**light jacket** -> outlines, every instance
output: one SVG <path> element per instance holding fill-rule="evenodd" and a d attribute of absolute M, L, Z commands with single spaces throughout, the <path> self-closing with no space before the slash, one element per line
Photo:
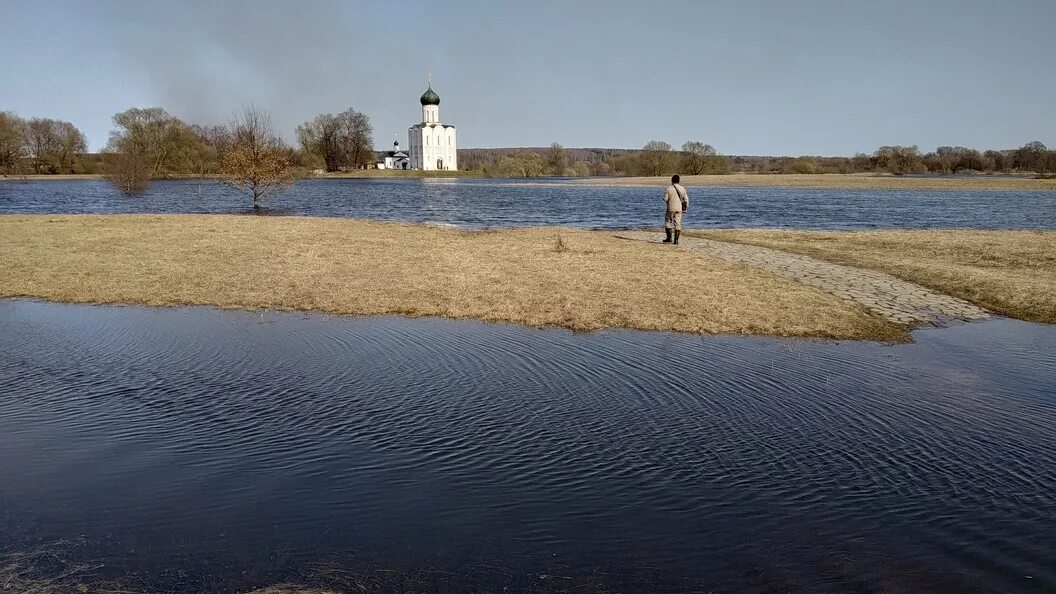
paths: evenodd
<path fill-rule="evenodd" d="M 668 212 L 683 212 L 682 205 L 684 201 L 688 207 L 688 194 L 685 188 L 679 184 L 674 184 L 666 189 L 663 199 L 666 203 Z"/>

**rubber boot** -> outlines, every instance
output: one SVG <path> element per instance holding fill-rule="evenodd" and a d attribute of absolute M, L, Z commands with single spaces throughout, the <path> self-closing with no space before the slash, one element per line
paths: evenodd
<path fill-rule="evenodd" d="M 666 237 L 663 241 L 663 243 L 672 243 L 672 234 L 673 230 L 670 228 L 665 228 L 665 233 Z"/>
<path fill-rule="evenodd" d="M 673 244 L 678 245 L 679 243 L 679 239 L 681 231 L 680 230 L 676 230 L 675 229 L 674 234 Z"/>

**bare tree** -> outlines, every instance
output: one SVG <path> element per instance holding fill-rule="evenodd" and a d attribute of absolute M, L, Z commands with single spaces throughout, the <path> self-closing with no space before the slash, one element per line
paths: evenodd
<path fill-rule="evenodd" d="M 198 139 L 189 155 L 189 169 L 194 175 L 197 180 L 197 192 L 200 199 L 202 197 L 203 185 L 206 178 L 217 173 L 219 166 L 219 155 L 226 142 L 227 132 L 223 126 L 210 126 L 192 125 L 188 128 Z"/>
<path fill-rule="evenodd" d="M 339 141 L 345 166 L 353 168 L 368 168 L 375 160 L 375 153 L 373 145 L 373 130 L 368 116 L 351 108 L 336 116 L 339 123 Z"/>
<path fill-rule="evenodd" d="M 859 172 L 869 171 L 873 169 L 874 165 L 874 159 L 869 155 L 861 152 L 857 153 L 851 158 L 850 165 L 851 170 Z"/>
<path fill-rule="evenodd" d="M 55 158 L 61 171 L 71 173 L 75 172 L 78 156 L 87 151 L 87 143 L 85 135 L 70 122 L 56 122 L 56 131 Z"/>
<path fill-rule="evenodd" d="M 153 107 L 151 108 L 131 108 L 114 116 L 113 120 L 118 130 L 112 130 L 107 148 L 111 152 L 136 155 L 146 163 L 152 178 L 162 177 L 174 173 L 185 173 L 190 169 L 195 153 L 201 150 L 202 139 L 185 123 L 169 114 L 163 108 Z"/>
<path fill-rule="evenodd" d="M 1046 147 L 1041 141 L 1032 141 L 1015 150 L 1012 155 L 1013 165 L 1015 168 L 1023 171 L 1032 171 L 1043 175 L 1048 168 L 1048 152 Z"/>
<path fill-rule="evenodd" d="M 950 146 L 939 146 L 935 152 L 939 166 L 943 172 L 956 173 L 959 161 L 959 157 L 954 147 Z"/>
<path fill-rule="evenodd" d="M 331 114 L 320 114 L 311 121 L 301 124 L 296 131 L 301 146 L 304 151 L 322 160 L 325 170 L 329 172 L 338 171 L 342 166 L 343 157 L 338 139 L 339 125 L 336 117 Z"/>
<path fill-rule="evenodd" d="M 107 173 L 104 177 L 121 192 L 127 195 L 137 194 L 147 189 L 150 181 L 150 171 L 147 162 L 140 154 L 132 152 L 113 154 L 108 164 Z"/>
<path fill-rule="evenodd" d="M 917 145 L 907 146 L 892 145 L 894 146 L 881 146 L 875 153 L 874 157 L 879 168 L 898 175 L 920 172 L 926 169 Z"/>
<path fill-rule="evenodd" d="M 42 118 L 34 118 L 27 121 L 23 128 L 25 149 L 27 154 L 32 160 L 33 173 L 38 174 L 45 172 L 55 173 L 55 165 L 54 157 L 58 142 L 55 121 L 50 119 Z"/>
<path fill-rule="evenodd" d="M 0 174 L 17 174 L 21 172 L 21 164 L 22 158 L 25 154 L 25 121 L 12 113 L 6 112 L 0 112 Z"/>
<path fill-rule="evenodd" d="M 23 150 L 32 160 L 32 166 L 35 173 L 73 173 L 78 155 L 88 150 L 85 137 L 72 123 L 45 118 L 33 118 L 20 126 L 23 134 Z"/>
<path fill-rule="evenodd" d="M 294 185 L 293 164 L 290 152 L 283 142 L 273 131 L 268 113 L 255 107 L 245 107 L 228 125 L 228 138 L 220 156 L 220 176 L 223 181 L 236 189 L 249 192 L 252 196 L 254 209 L 259 209 L 262 198 Z"/>
<path fill-rule="evenodd" d="M 712 145 L 694 141 L 689 141 L 682 145 L 683 156 L 681 165 L 686 174 L 697 175 L 705 173 L 708 169 L 710 163 L 709 159 L 718 153 Z"/>
<path fill-rule="evenodd" d="M 348 168 L 367 168 L 374 162 L 375 156 L 373 145 L 373 130 L 368 116 L 351 108 L 336 115 L 330 114 L 320 114 L 311 121 L 301 124 L 297 129 L 297 136 L 303 150 L 313 157 L 323 162 L 326 171 L 337 171 Z"/>
<path fill-rule="evenodd" d="M 662 141 L 653 140 L 647 143 L 643 148 L 639 158 L 641 171 L 644 175 L 651 176 L 658 176 L 663 175 L 671 171 L 673 167 L 673 157 L 670 144 Z"/>
<path fill-rule="evenodd" d="M 1004 152 L 995 150 L 986 150 L 984 155 L 992 164 L 993 171 L 1003 172 L 1008 170 L 1009 166 L 1009 161 Z"/>
<path fill-rule="evenodd" d="M 226 129 L 222 126 L 209 126 L 191 125 L 188 130 L 199 139 L 194 142 L 189 153 L 189 171 L 200 179 L 215 173 L 219 165 L 219 152 L 227 136 Z"/>
<path fill-rule="evenodd" d="M 568 167 L 568 161 L 565 149 L 561 144 L 554 142 L 550 146 L 546 159 L 548 165 L 550 169 L 550 174 L 554 176 L 561 176 L 565 174 L 565 171 Z"/>

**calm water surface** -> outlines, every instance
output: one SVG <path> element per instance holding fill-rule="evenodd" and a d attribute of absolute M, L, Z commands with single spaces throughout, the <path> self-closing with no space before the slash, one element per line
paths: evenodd
<path fill-rule="evenodd" d="M 435 223 L 469 227 L 494 227 L 556 225 L 601 228 L 626 228 L 658 225 L 661 188 L 586 186 L 553 181 L 525 182 L 479 179 L 396 180 L 390 178 L 300 181 L 293 189 L 267 201 L 265 213 L 346 217 Z M 826 229 L 893 228 L 987 228 L 1056 229 L 1056 191 L 918 191 L 756 188 L 691 188 L 691 208 L 685 223 L 698 227 L 780 227 Z M 251 213 L 251 200 L 215 182 L 190 180 L 157 182 L 141 197 L 125 198 L 104 181 L 43 181 L 24 183 L 0 182 L 0 213 Z"/>
<path fill-rule="evenodd" d="M 561 590 L 592 582 L 620 591 L 1053 592 L 1056 582 L 1056 327 L 1001 320 L 916 332 L 916 344 L 898 346 L 616 331 L 588 334 L 432 319 L 340 318 L 311 315 L 79 306 L 0 300 L 0 550 L 83 536 L 91 558 L 104 560 L 106 575 L 129 575 L 167 592 L 234 591 L 302 576 L 318 563 L 418 576 L 419 590 Z"/>

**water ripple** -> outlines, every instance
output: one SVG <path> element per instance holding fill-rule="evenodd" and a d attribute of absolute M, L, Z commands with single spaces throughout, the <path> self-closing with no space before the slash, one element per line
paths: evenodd
<path fill-rule="evenodd" d="M 568 572 L 618 565 L 631 575 L 659 567 L 719 591 L 811 590 L 955 591 L 967 589 L 1042 591 L 1056 587 L 1056 330 L 1006 319 L 918 333 L 918 343 L 896 347 L 736 337 L 697 337 L 614 331 L 588 335 L 443 320 L 361 319 L 189 309 L 153 310 L 4 301 L 0 305 L 0 510 L 8 534 L 38 540 L 86 534 L 125 554 L 120 564 L 147 575 L 164 570 L 191 547 L 196 551 L 185 570 L 237 580 L 224 556 L 237 549 L 250 565 L 272 566 L 280 550 L 319 556 L 398 546 L 395 556 L 411 564 L 436 554 L 471 555 L 487 540 L 490 555 L 522 560 L 525 568 L 554 555 Z"/>
<path fill-rule="evenodd" d="M 656 209 L 659 187 L 606 187 L 538 182 L 516 183 L 488 179 L 424 180 L 358 179 L 301 180 L 293 189 L 270 198 L 259 214 L 346 217 L 460 227 L 515 227 L 548 225 L 616 229 L 659 225 Z M 752 187 L 689 188 L 700 208 L 690 212 L 686 221 L 696 227 L 772 227 L 824 229 L 925 228 L 1056 229 L 1056 198 L 1051 191 L 877 190 Z M 131 199 L 116 191 L 106 182 L 41 180 L 24 183 L 0 182 L 0 213 L 39 214 L 193 213 L 252 214 L 243 195 L 219 183 L 194 180 L 155 181 L 146 193 Z"/>

